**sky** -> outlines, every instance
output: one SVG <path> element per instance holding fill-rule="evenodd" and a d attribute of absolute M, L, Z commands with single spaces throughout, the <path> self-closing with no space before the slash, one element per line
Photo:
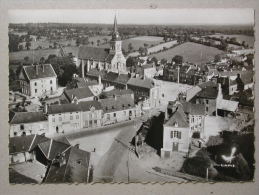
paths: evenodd
<path fill-rule="evenodd" d="M 86 10 L 80 9 L 69 10 L 65 9 L 45 9 L 37 10 L 33 9 L 29 10 L 24 9 L 22 10 L 9 10 L 8 13 L 10 23 L 44 23 L 48 22 L 52 23 L 100 23 L 109 24 L 113 23 L 114 16 L 116 12 L 118 24 L 197 24 L 210 24 L 208 25 L 216 24 L 220 24 L 224 25 L 229 24 L 238 24 L 242 25 L 246 24 L 253 25 L 254 23 L 254 9 L 121 9 L 117 10 L 109 9 L 90 9 Z"/>

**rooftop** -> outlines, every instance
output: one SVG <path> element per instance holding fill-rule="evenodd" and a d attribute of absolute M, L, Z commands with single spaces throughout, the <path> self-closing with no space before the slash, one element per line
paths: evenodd
<path fill-rule="evenodd" d="M 36 65 L 28 66 L 24 66 L 23 69 L 29 80 L 42 78 L 53 77 L 57 77 L 57 76 L 51 64 L 43 64 L 41 65 Z"/>
<path fill-rule="evenodd" d="M 187 128 L 189 127 L 186 115 L 185 114 L 182 107 L 180 106 L 179 105 L 177 109 L 170 118 L 165 124 L 165 126 L 168 126 L 182 128 Z"/>
<path fill-rule="evenodd" d="M 205 115 L 205 105 L 201 104 L 195 104 L 188 102 L 183 102 L 182 104 L 184 112 L 192 115 Z"/>
<path fill-rule="evenodd" d="M 46 116 L 42 111 L 38 112 L 11 112 L 10 110 L 9 115 L 9 123 L 12 124 L 30 123 L 31 123 L 43 121 L 47 121 L 47 117 Z"/>
<path fill-rule="evenodd" d="M 88 111 L 93 107 L 97 110 L 99 110 L 101 109 L 101 105 L 100 102 L 96 101 L 88 101 L 86 102 L 79 102 L 78 104 L 74 103 L 69 104 L 55 105 L 50 105 L 48 109 L 48 114 L 55 114 L 71 112 Z"/>
<path fill-rule="evenodd" d="M 154 87 L 154 83 L 152 79 L 147 79 L 149 78 L 144 79 L 138 78 L 130 78 L 127 84 L 133 86 L 141 87 L 143 88 L 150 89 Z"/>
<path fill-rule="evenodd" d="M 101 99 L 99 100 L 102 106 L 102 108 L 105 113 L 109 112 L 120 111 L 118 110 L 123 110 L 135 107 L 134 101 L 131 97 L 127 96 L 120 96 L 122 97 L 113 98 Z"/>
<path fill-rule="evenodd" d="M 71 102 L 75 97 L 79 100 L 80 99 L 88 98 L 89 97 L 93 97 L 94 95 L 90 89 L 88 88 L 90 87 L 86 87 L 84 88 L 77 88 L 66 90 L 65 89 L 64 93 L 69 100 Z"/>
<path fill-rule="evenodd" d="M 46 177 L 44 181 L 47 183 L 73 183 L 71 182 L 83 183 L 87 182 L 88 176 L 88 172 L 90 157 L 90 153 L 82 150 L 75 147 L 70 147 L 69 149 L 63 152 L 60 156 L 60 157 L 55 159 L 50 166 L 49 170 L 46 175 Z"/>
<path fill-rule="evenodd" d="M 106 60 L 110 59 L 109 49 L 108 48 L 94 47 L 85 46 L 81 46 L 80 48 L 79 46 L 78 58 L 81 59 L 85 59 L 101 61 L 108 61 Z"/>

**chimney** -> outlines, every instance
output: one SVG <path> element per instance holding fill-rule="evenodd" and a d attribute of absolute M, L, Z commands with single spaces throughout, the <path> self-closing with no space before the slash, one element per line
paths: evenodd
<path fill-rule="evenodd" d="M 81 65 L 82 71 L 81 69 L 82 78 L 84 78 L 84 65 L 85 67 L 84 62 L 82 59 Z"/>
<path fill-rule="evenodd" d="M 44 109 L 44 113 L 47 114 L 48 112 L 48 104 L 45 104 Z"/>
<path fill-rule="evenodd" d="M 38 65 L 35 65 L 36 75 L 38 75 Z"/>

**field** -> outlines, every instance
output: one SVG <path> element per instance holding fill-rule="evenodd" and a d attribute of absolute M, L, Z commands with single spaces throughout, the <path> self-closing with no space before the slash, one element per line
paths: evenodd
<path fill-rule="evenodd" d="M 241 41 L 245 41 L 249 46 L 250 47 L 254 47 L 254 43 L 255 39 L 253 36 L 241 35 L 227 35 L 221 34 L 217 34 L 215 35 L 211 35 L 211 37 L 215 37 L 220 38 L 222 35 L 225 39 L 226 37 L 233 38 L 231 37 L 236 37 L 237 41 L 241 43 L 243 42 Z"/>
<path fill-rule="evenodd" d="M 123 50 L 128 51 L 128 46 L 131 42 L 133 49 L 133 50 L 137 50 L 141 47 L 144 47 L 144 43 L 148 44 L 147 48 L 148 47 L 152 47 L 150 46 L 154 45 L 152 46 L 157 45 L 164 42 L 163 39 L 163 37 L 149 36 L 138 36 L 140 37 L 136 37 L 128 39 L 122 41 L 122 49 L 125 49 Z M 109 44 L 105 44 L 100 47 L 109 47 Z"/>
<path fill-rule="evenodd" d="M 51 41 L 46 39 L 48 38 L 45 37 L 41 37 L 41 39 L 35 41 L 31 41 L 31 44 L 30 49 L 35 49 L 39 47 L 40 46 L 44 49 L 49 48 L 49 46 L 53 46 L 54 42 L 58 42 L 57 43 L 62 45 L 63 46 L 76 46 L 76 40 L 74 39 L 69 40 L 63 39 L 55 41 L 56 40 Z M 105 37 L 108 41 L 112 38 L 109 36 L 96 36 L 92 37 L 89 37 L 89 44 L 87 45 L 92 46 L 97 46 L 97 40 L 100 40 L 100 44 L 106 44 Z M 26 42 L 23 42 L 19 44 L 22 45 L 23 45 L 24 49 L 26 49 L 25 46 Z M 94 44 L 92 45 L 92 40 Z M 30 37 L 34 38 L 33 36 Z"/>
<path fill-rule="evenodd" d="M 183 60 L 186 62 L 188 62 L 200 64 L 208 62 L 212 60 L 214 60 L 215 55 L 224 53 L 223 51 L 216 49 L 218 48 L 209 47 L 204 45 L 188 42 L 187 42 L 173 48 L 156 54 L 153 54 L 149 57 L 155 57 L 160 60 L 164 58 L 168 60 L 171 60 L 175 55 L 179 55 L 183 56 Z"/>

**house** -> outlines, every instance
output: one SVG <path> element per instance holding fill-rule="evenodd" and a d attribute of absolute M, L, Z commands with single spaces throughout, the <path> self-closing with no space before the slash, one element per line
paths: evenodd
<path fill-rule="evenodd" d="M 39 135 L 35 134 L 31 134 L 33 135 L 24 136 L 10 137 L 9 142 L 9 164 L 13 164 L 36 160 L 35 154 L 33 153 L 31 153 L 31 151 L 37 144 L 45 141 L 49 139 L 44 136 Z"/>
<path fill-rule="evenodd" d="M 60 138 L 56 140 L 47 138 L 48 137 L 37 135 L 31 135 L 27 136 L 16 137 L 10 138 L 9 149 L 9 164 L 21 163 L 30 161 L 32 162 L 36 162 L 46 168 L 43 175 L 43 182 L 46 183 L 79 182 L 83 182 L 85 183 L 89 181 L 90 154 L 90 153 L 82 150 L 77 146 L 72 146 L 66 138 Z"/>
<path fill-rule="evenodd" d="M 99 101 L 101 105 L 103 112 L 103 125 L 107 125 L 119 122 L 130 120 L 140 116 L 140 108 L 139 110 L 137 106 L 135 106 L 134 99 L 133 100 L 131 96 L 123 96 L 119 97 L 115 96 L 114 98 L 100 99 Z"/>
<path fill-rule="evenodd" d="M 151 108 L 152 108 L 160 106 L 161 102 L 160 101 L 161 94 L 160 87 L 155 85 L 152 79 L 144 78 L 130 78 L 127 84 L 129 90 L 130 88 L 134 93 L 134 95 L 136 102 L 143 101 L 141 102 L 146 101 L 148 107 Z"/>
<path fill-rule="evenodd" d="M 51 163 L 44 179 L 44 183 L 75 183 L 73 182 L 80 183 L 86 183 L 90 182 L 89 180 L 90 158 L 90 153 L 82 150 L 76 147 L 70 147 L 58 154 L 55 158 Z"/>
<path fill-rule="evenodd" d="M 99 83 L 100 79 L 102 84 L 103 84 L 103 88 L 107 88 L 108 87 L 113 86 L 118 89 L 126 89 L 127 87 L 127 83 L 130 78 L 131 77 L 127 74 L 120 74 L 112 72 L 108 72 L 103 70 L 99 71 L 95 69 L 93 69 L 86 73 L 86 77 L 91 81 L 98 81 Z"/>
<path fill-rule="evenodd" d="M 96 101 L 90 101 L 86 102 L 82 102 L 69 104 L 57 105 L 52 105 L 48 106 L 47 112 L 48 114 L 49 132 L 50 134 L 59 133 L 64 133 L 83 128 L 100 127 L 102 124 L 102 108 L 100 102 Z"/>
<path fill-rule="evenodd" d="M 14 112 L 10 111 L 9 114 L 10 135 L 10 137 L 25 135 L 38 134 L 44 134 L 48 133 L 48 124 L 47 117 L 44 112 L 40 111 L 41 112 Z"/>
<path fill-rule="evenodd" d="M 130 96 L 134 101 L 134 92 L 132 90 L 128 89 L 113 89 L 109 91 L 103 91 L 100 96 L 102 100 L 103 99 L 105 99 L 102 97 L 108 98 L 123 97 Z"/>
<path fill-rule="evenodd" d="M 122 41 L 118 31 L 117 22 L 116 16 L 115 15 L 112 36 L 110 43 L 110 48 L 93 47 L 83 46 L 79 48 L 78 57 L 78 64 L 80 64 L 82 69 L 81 71 L 82 73 L 82 79 L 84 76 L 86 71 L 87 72 L 88 72 L 92 69 L 103 70 L 116 73 L 127 74 L 126 62 L 126 58 L 124 56 L 122 52 Z"/>
<path fill-rule="evenodd" d="M 168 115 L 171 116 L 177 109 L 179 106 L 184 111 L 185 115 L 186 115 L 190 130 L 190 135 L 192 138 L 193 134 L 197 134 L 195 136 L 199 138 L 203 138 L 205 136 L 204 134 L 204 130 L 205 110 L 205 105 L 201 104 L 195 104 L 190 102 L 175 100 L 177 101 L 172 101 L 168 103 L 167 109 Z"/>
<path fill-rule="evenodd" d="M 86 101 L 90 101 L 94 100 L 94 96 L 95 97 L 91 90 L 90 91 L 89 87 L 85 87 L 83 88 L 77 88 L 64 90 L 64 95 L 70 104 L 71 103 L 82 102 Z"/>
<path fill-rule="evenodd" d="M 57 90 L 58 86 L 57 85 L 57 76 L 51 64 L 43 64 L 41 65 L 23 66 L 23 67 L 19 75 L 19 82 L 21 89 L 21 93 L 31 97 L 41 97 L 45 95 L 52 94 L 54 94 Z"/>
<path fill-rule="evenodd" d="M 154 63 L 150 63 L 152 64 L 146 64 L 141 66 L 141 68 L 143 72 L 143 76 L 146 78 L 154 78 L 154 77 L 157 73 L 156 67 L 155 67 Z"/>
<path fill-rule="evenodd" d="M 189 151 L 190 139 L 190 130 L 186 114 L 184 112 L 181 106 L 178 106 L 175 111 L 172 115 L 169 120 L 165 122 L 163 130 L 163 147 L 161 150 L 161 158 L 169 158 L 173 157 L 173 152 L 187 152 Z"/>

